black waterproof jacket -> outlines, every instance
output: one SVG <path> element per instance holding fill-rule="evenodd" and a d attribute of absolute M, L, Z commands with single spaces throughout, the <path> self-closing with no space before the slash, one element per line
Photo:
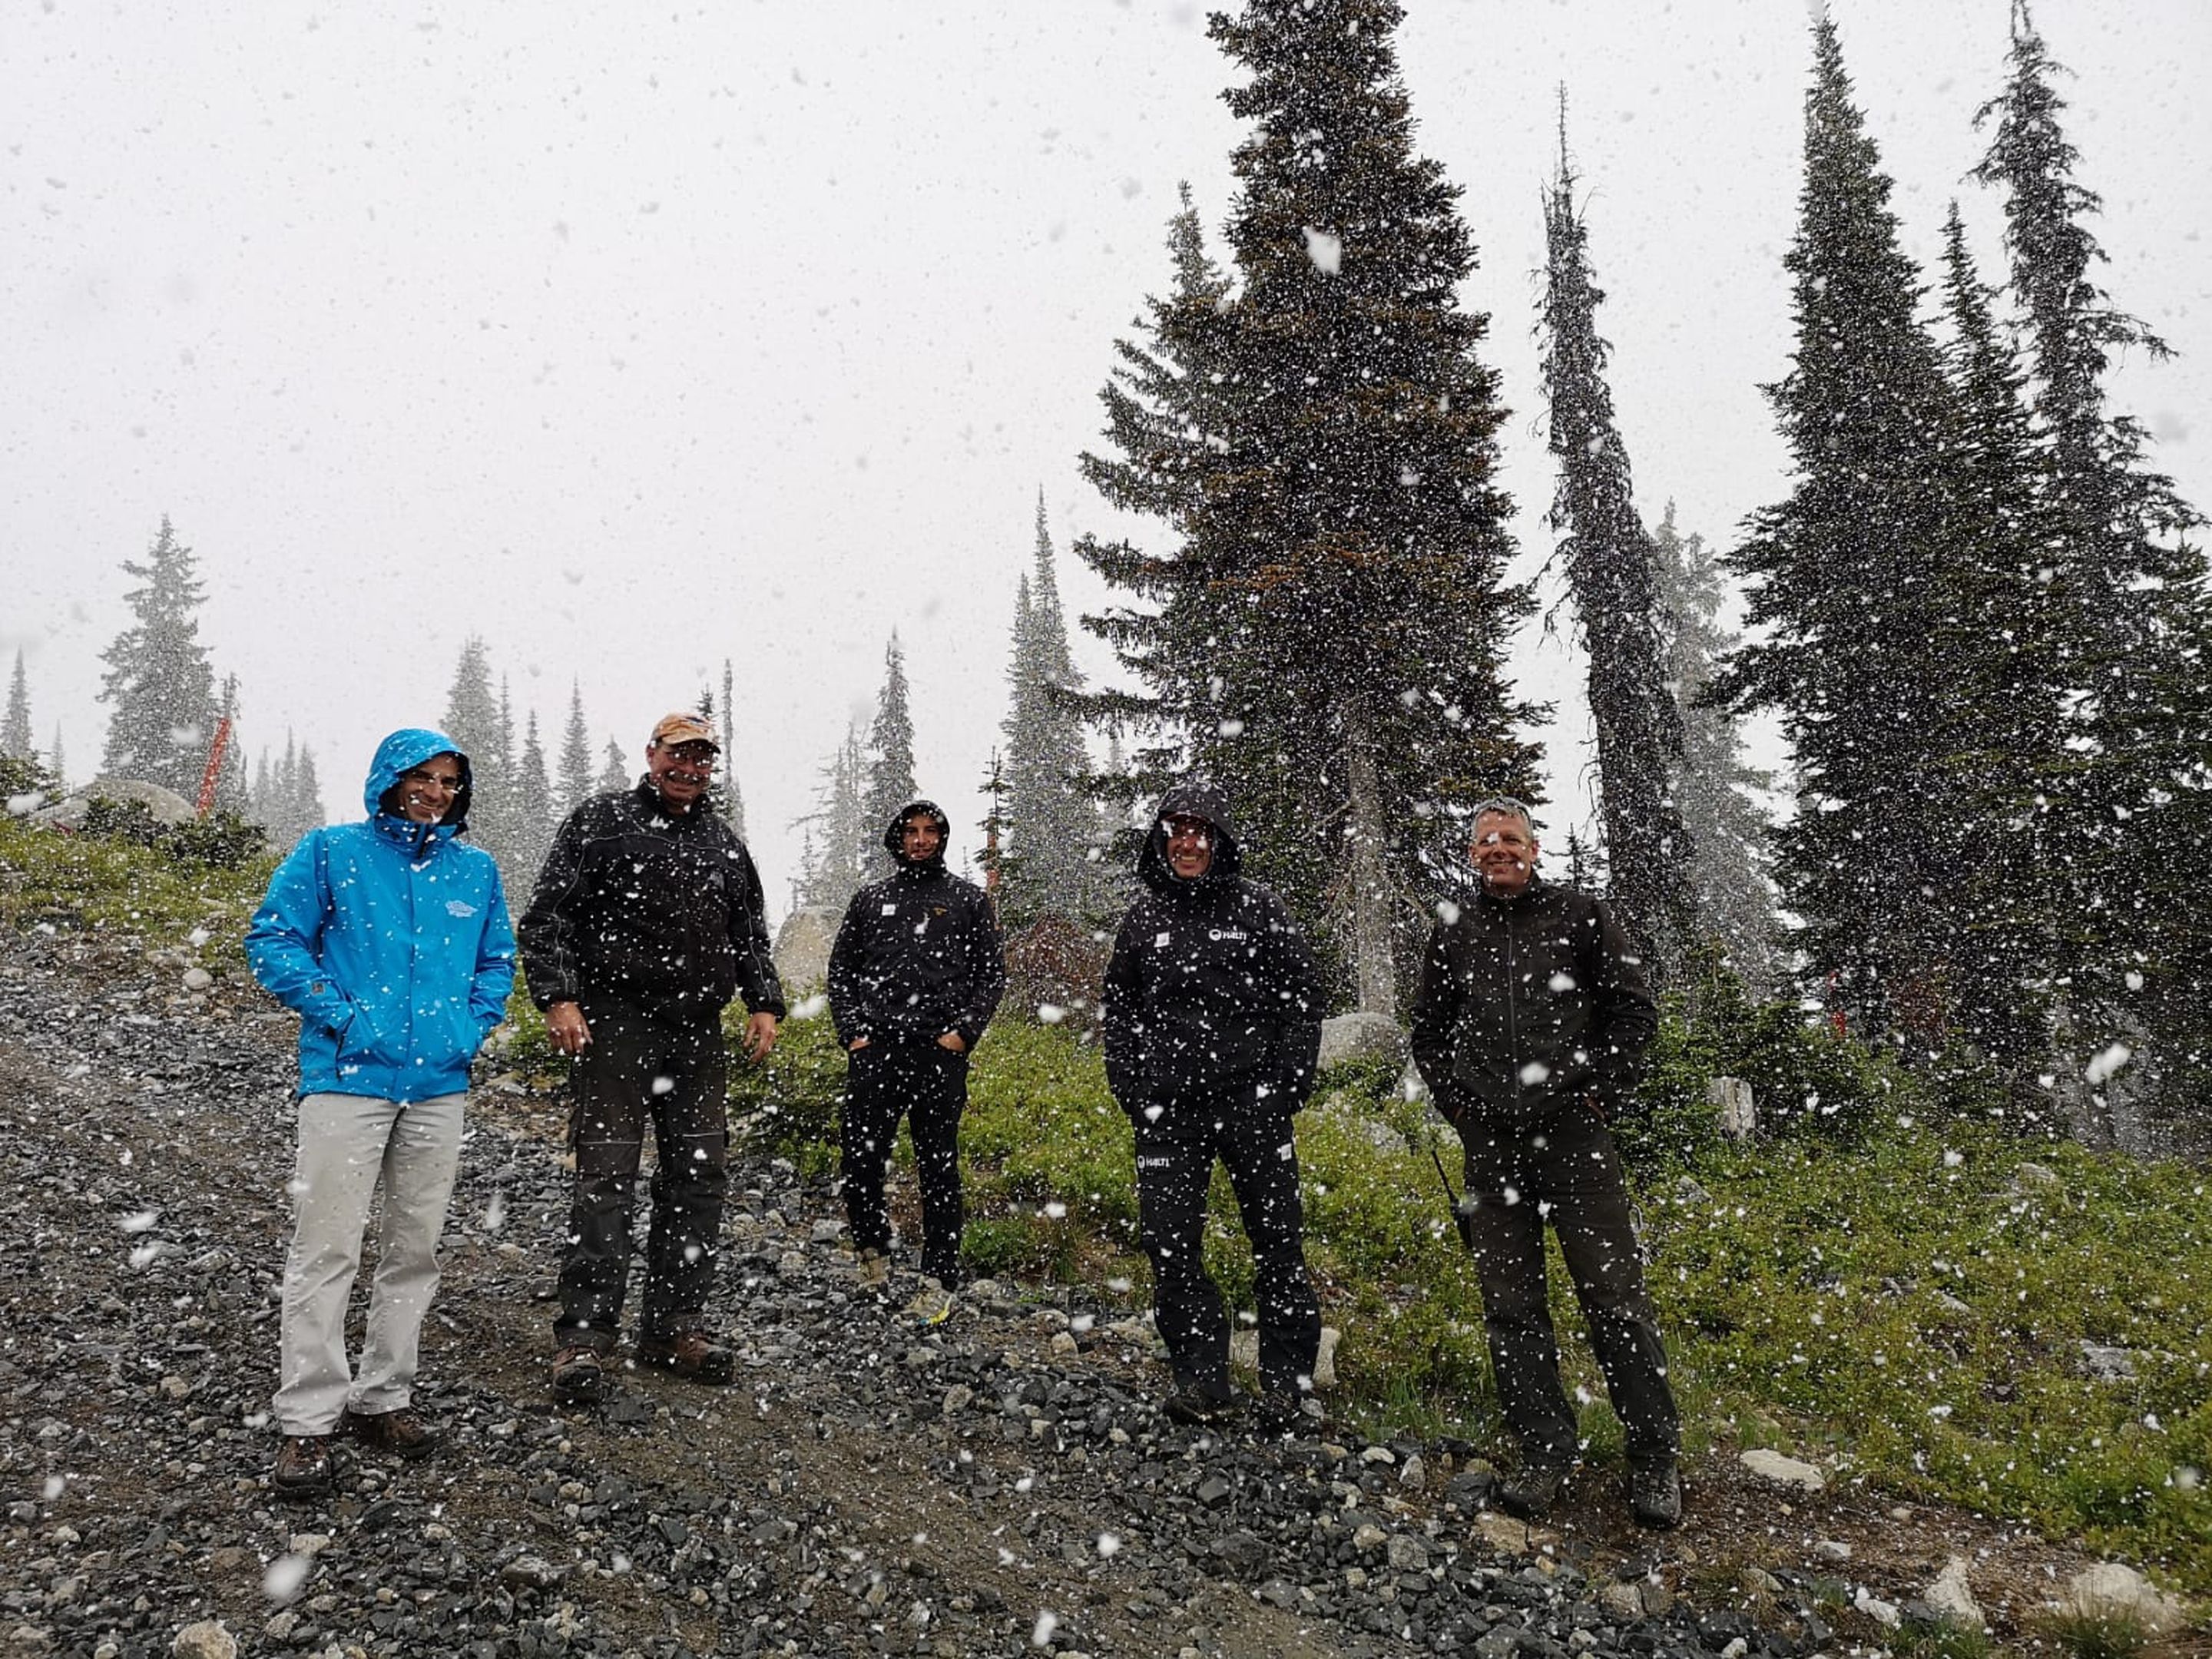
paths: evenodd
<path fill-rule="evenodd" d="M 702 804 L 682 814 L 671 812 L 649 780 L 629 790 L 595 795 L 580 805 L 560 826 L 517 930 L 531 997 L 541 1010 L 559 1000 L 618 1006 L 676 1020 L 714 1015 L 741 991 L 750 1011 L 784 1016 L 785 1004 L 767 939 L 762 883 L 750 854 L 730 826 Z"/>
<path fill-rule="evenodd" d="M 1135 868 L 1146 889 L 1126 914 L 1103 982 L 1104 1044 L 1108 1083 L 1121 1106 L 1131 1115 L 1189 1097 L 1243 1097 L 1295 1112 L 1310 1091 L 1318 1049 L 1322 994 L 1314 959 L 1288 909 L 1271 890 L 1240 876 L 1240 856 L 1224 799 L 1208 786 L 1185 784 L 1168 791 Z M 1200 817 L 1216 832 L 1212 861 L 1205 876 L 1190 881 L 1175 877 L 1167 861 L 1164 820 L 1172 815 Z"/>
<path fill-rule="evenodd" d="M 1464 1128 L 1476 1120 L 1528 1121 L 1592 1094 L 1608 1118 L 1629 1102 L 1657 1025 L 1656 1008 L 1634 945 L 1605 903 L 1589 894 L 1532 878 L 1528 889 L 1507 899 L 1478 890 L 1459 901 L 1456 919 L 1438 923 L 1431 933 L 1411 1023 L 1411 1048 L 1417 1066 L 1441 1110 Z"/>
<path fill-rule="evenodd" d="M 925 811 L 935 818 L 942 839 L 950 826 L 935 804 L 922 799 L 903 807 L 887 828 L 884 843 L 902 867 L 854 895 L 840 927 L 829 962 L 826 988 L 840 1043 L 848 1048 L 854 1040 L 930 1041 L 955 1031 L 972 1050 L 994 1015 L 1007 983 L 1000 928 L 990 902 L 981 888 L 946 872 L 942 852 L 921 864 L 907 860 L 900 834 L 908 819 Z"/>

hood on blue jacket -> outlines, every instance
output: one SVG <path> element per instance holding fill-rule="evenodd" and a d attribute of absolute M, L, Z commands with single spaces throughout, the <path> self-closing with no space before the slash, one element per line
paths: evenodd
<path fill-rule="evenodd" d="M 1186 781 L 1171 787 L 1162 798 L 1153 823 L 1136 861 L 1136 873 L 1149 889 L 1164 891 L 1175 879 L 1166 856 L 1166 820 L 1177 816 L 1203 820 L 1214 832 L 1212 859 L 1201 882 L 1235 880 L 1241 872 L 1241 857 L 1225 796 L 1216 786 L 1199 781 Z"/>
<path fill-rule="evenodd" d="M 400 816 L 384 806 L 385 799 L 405 772 L 439 755 L 453 754 L 461 770 L 461 783 L 441 822 L 431 831 L 442 838 L 456 835 L 465 829 L 472 792 L 472 770 L 466 754 L 457 743 L 441 732 L 426 728 L 406 728 L 392 732 L 380 742 L 373 758 L 363 790 L 364 806 L 369 817 Z"/>
<path fill-rule="evenodd" d="M 886 825 L 882 843 L 897 865 L 908 869 L 926 870 L 933 866 L 942 867 L 950 842 L 950 822 L 942 809 L 927 799 L 918 799 L 902 806 Z M 939 836 L 939 851 L 931 860 L 918 861 L 908 859 L 903 848 L 903 830 L 908 820 L 923 816 L 933 822 Z"/>

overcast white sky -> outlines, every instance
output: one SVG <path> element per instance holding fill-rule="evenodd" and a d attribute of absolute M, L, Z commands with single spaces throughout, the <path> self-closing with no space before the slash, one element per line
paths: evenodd
<path fill-rule="evenodd" d="M 0 672 L 25 649 L 39 744 L 62 727 L 74 776 L 89 775 L 106 732 L 98 655 L 125 623 L 123 558 L 141 556 L 164 512 L 201 557 L 212 654 L 241 678 L 248 756 L 294 732 L 316 748 L 331 811 L 349 816 L 370 746 L 389 727 L 438 720 L 463 638 L 480 632 L 554 748 L 575 677 L 595 732 L 636 756 L 651 720 L 735 662 L 743 732 L 734 760 L 775 908 L 782 909 L 818 765 L 876 690 L 890 631 L 908 647 L 921 785 L 971 826 L 1004 704 L 1010 615 L 1042 489 L 1056 542 L 1115 525 L 1078 476 L 1115 339 L 1168 275 L 1162 240 L 1182 178 L 1217 228 L 1231 195 L 1228 61 L 1204 38 L 1202 7 L 1149 0 L 713 4 L 673 15 L 624 3 L 164 4 L 41 0 L 0 15 Z M 1482 261 L 1464 301 L 1491 315 L 1524 563 L 1541 562 L 1550 483 L 1530 325 L 1558 83 L 1566 81 L 1621 418 L 1649 519 L 1676 497 L 1683 526 L 1719 540 L 1780 489 L 1781 451 L 1758 386 L 1783 374 L 1790 342 L 1782 254 L 1793 231 L 1809 39 L 1804 0 L 1411 0 L 1399 45 L 1425 149 L 1457 181 Z M 2104 194 L 2107 286 L 2183 354 L 2176 364 L 2126 364 L 2116 383 L 2191 500 L 2212 507 L 2203 414 L 2212 377 L 2212 269 L 2203 239 L 2212 144 L 2200 83 L 2212 57 L 2212 7 L 2191 0 L 2041 0 L 2036 17 L 2062 64 L 2083 183 Z M 1837 0 L 1845 52 L 1916 254 L 1931 266 L 1947 200 L 1960 195 L 1991 280 L 2001 270 L 1996 200 L 1964 179 L 1984 144 L 1969 118 L 2003 78 L 2007 0 Z M 1558 790 L 1583 766 L 1577 663 L 1532 635 L 1521 667 L 1538 695 L 1565 696 L 1551 750 Z M 1060 575 L 1072 611 L 1108 599 L 1069 559 Z"/>

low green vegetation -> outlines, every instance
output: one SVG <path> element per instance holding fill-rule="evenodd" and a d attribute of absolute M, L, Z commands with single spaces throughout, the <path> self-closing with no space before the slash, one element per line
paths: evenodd
<path fill-rule="evenodd" d="M 1717 976 L 1669 1009 L 1638 1121 L 1623 1129 L 1693 1452 L 1770 1445 L 1824 1463 L 1833 1480 L 2029 1522 L 2047 1534 L 2144 1564 L 2199 1595 L 2212 1591 L 2212 1176 L 2191 1166 L 2110 1157 L 2024 1133 L 1968 1069 L 1912 1071 L 1780 1007 L 1752 1007 Z M 1496 1442 L 1477 1291 L 1451 1226 L 1443 1187 L 1459 1182 L 1456 1143 L 1442 1124 L 1373 1068 L 1327 1077 L 1298 1124 L 1310 1250 L 1328 1322 L 1343 1330 L 1334 1409 L 1370 1427 Z M 1146 1303 L 1127 1125 L 1107 1093 L 1097 1048 L 1066 1028 L 1001 1018 L 977 1051 L 963 1142 L 969 1166 L 971 1267 L 1032 1285 L 1079 1284 L 1133 1310 Z M 267 866 L 217 870 L 124 840 L 66 836 L 0 821 L 0 926 L 194 947 L 212 966 L 229 967 Z M 816 1173 L 832 1169 L 843 1061 L 817 997 L 800 1002 L 768 1063 L 732 1066 L 732 1126 L 755 1152 L 787 1155 Z M 1590 1457 L 1617 1461 L 1620 1439 L 1555 1256 L 1553 1295 L 1571 1386 L 1583 1390 Z M 1748 1146 L 1723 1143 L 1704 1103 L 1706 1080 L 1722 1072 L 1753 1081 L 1765 1128 Z M 1217 1177 L 1208 1256 L 1228 1293 L 1250 1306 L 1250 1265 L 1225 1180 Z M 550 1082 L 559 1076 L 535 1014 L 519 994 L 502 1062 Z"/>

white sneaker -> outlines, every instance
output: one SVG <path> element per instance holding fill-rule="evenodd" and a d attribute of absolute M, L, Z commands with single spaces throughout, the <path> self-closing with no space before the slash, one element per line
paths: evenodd
<path fill-rule="evenodd" d="M 924 1278 L 920 1290 L 906 1309 L 907 1316 L 926 1328 L 943 1324 L 951 1314 L 955 1298 L 951 1292 L 936 1278 Z"/>

